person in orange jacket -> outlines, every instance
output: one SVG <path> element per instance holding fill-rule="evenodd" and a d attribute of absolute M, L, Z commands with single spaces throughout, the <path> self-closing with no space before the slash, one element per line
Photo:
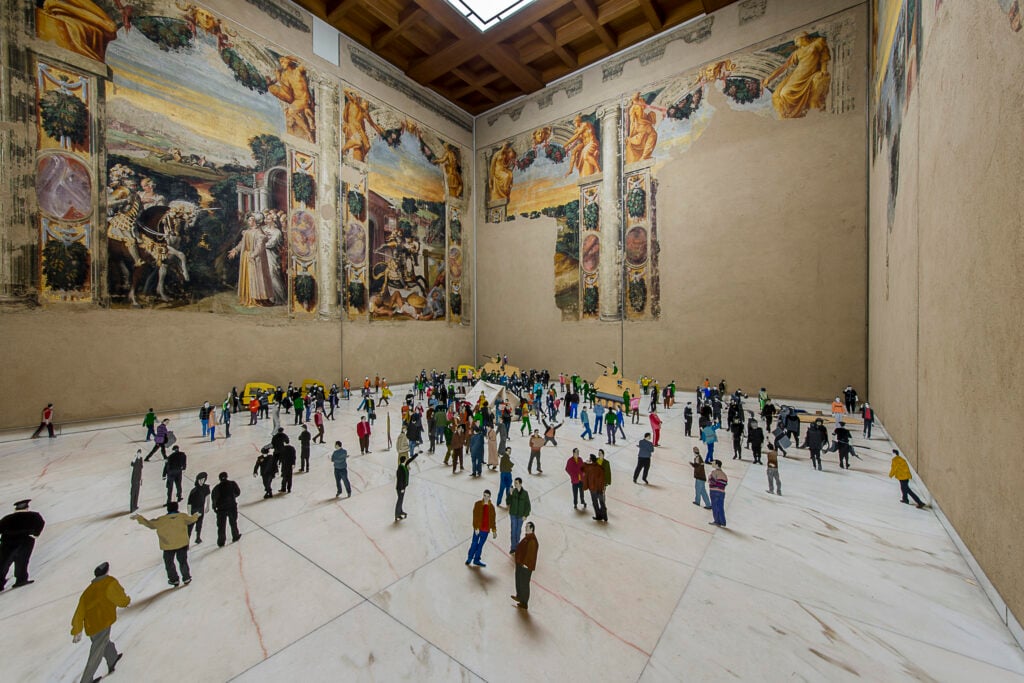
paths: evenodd
<path fill-rule="evenodd" d="M 489 534 L 496 533 L 496 513 L 495 506 L 490 502 L 491 496 L 490 490 L 484 490 L 482 498 L 474 504 L 473 515 L 473 526 L 474 532 L 465 564 L 469 566 L 471 562 L 477 567 L 487 567 L 481 560 L 481 554 Z"/>

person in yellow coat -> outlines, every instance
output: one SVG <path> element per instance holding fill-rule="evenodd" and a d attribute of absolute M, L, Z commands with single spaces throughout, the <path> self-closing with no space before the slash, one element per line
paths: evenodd
<path fill-rule="evenodd" d="M 906 460 L 902 457 L 897 449 L 893 449 L 893 456 L 889 476 L 891 478 L 895 478 L 899 481 L 902 495 L 901 502 L 909 505 L 908 496 L 914 499 L 918 508 L 924 508 L 926 506 L 910 487 L 911 474 L 909 466 Z"/>
<path fill-rule="evenodd" d="M 151 521 L 140 514 L 131 515 L 131 519 L 135 520 L 140 524 L 157 532 L 160 547 L 162 551 L 169 584 L 175 587 L 179 586 L 179 577 L 174 565 L 175 558 L 181 570 L 181 578 L 187 586 L 192 580 L 188 559 L 189 540 L 190 536 L 188 526 L 197 522 L 200 516 L 180 513 L 177 502 L 169 501 L 166 506 L 168 513 Z"/>
<path fill-rule="evenodd" d="M 83 630 L 91 640 L 90 654 L 81 679 L 82 683 L 93 682 L 100 678 L 93 678 L 101 659 L 105 659 L 108 667 L 108 674 L 114 672 L 117 663 L 124 654 L 117 652 L 115 645 L 110 640 L 110 630 L 116 619 L 117 607 L 126 608 L 131 601 L 118 581 L 109 575 L 109 564 L 105 562 L 95 568 L 93 580 L 81 595 L 71 623 L 71 633 L 74 643 L 80 642 Z"/>

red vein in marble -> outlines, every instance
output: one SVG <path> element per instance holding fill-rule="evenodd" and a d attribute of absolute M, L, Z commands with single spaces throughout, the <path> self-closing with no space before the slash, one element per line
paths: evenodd
<path fill-rule="evenodd" d="M 392 572 L 397 577 L 401 577 L 393 565 L 389 557 L 365 529 L 362 525 L 358 523 L 339 501 L 335 504 L 363 534 L 383 558 L 384 558 Z"/>
<path fill-rule="evenodd" d="M 679 524 L 703 533 L 711 534 L 711 531 L 703 528 L 686 523 L 651 509 L 636 505 L 625 500 L 610 496 L 607 496 L 609 499 L 637 509 L 657 515 L 675 523 Z"/>
<path fill-rule="evenodd" d="M 269 655 L 268 651 L 265 645 L 261 628 L 256 618 L 254 610 L 252 606 L 248 584 L 245 577 L 243 564 L 243 560 L 240 547 L 238 549 L 238 565 L 244 592 L 246 606 L 249 613 L 250 620 L 255 628 L 259 644 L 263 654 L 263 659 L 267 659 Z"/>

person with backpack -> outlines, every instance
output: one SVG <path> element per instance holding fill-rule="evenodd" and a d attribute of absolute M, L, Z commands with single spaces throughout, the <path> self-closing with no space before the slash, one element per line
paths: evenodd
<path fill-rule="evenodd" d="M 165 461 L 167 458 L 166 448 L 171 433 L 168 427 L 170 420 L 165 418 L 157 427 L 154 437 L 154 446 L 144 459 L 145 461 L 149 461 L 153 454 L 159 449 Z"/>

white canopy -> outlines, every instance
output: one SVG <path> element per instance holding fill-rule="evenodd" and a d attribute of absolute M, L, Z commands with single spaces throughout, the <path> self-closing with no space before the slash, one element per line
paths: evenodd
<path fill-rule="evenodd" d="M 508 401 L 514 406 L 518 404 L 518 398 L 506 389 L 503 385 L 490 383 L 483 381 L 478 381 L 466 394 L 464 400 L 472 405 L 476 405 L 481 395 L 485 397 L 489 405 L 493 407 L 499 400 L 504 401 Z"/>

